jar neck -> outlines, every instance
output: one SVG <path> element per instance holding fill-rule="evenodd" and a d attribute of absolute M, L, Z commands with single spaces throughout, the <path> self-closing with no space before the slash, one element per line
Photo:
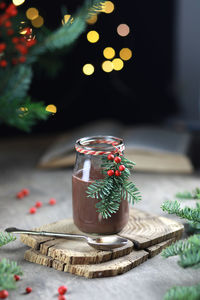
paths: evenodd
<path fill-rule="evenodd" d="M 85 137 L 80 139 L 76 141 L 75 147 L 76 151 L 83 154 L 92 155 L 107 155 L 111 153 L 117 153 L 117 151 L 120 155 L 124 150 L 124 144 L 122 139 L 120 138 L 115 137 L 111 136 L 93 136 L 89 137 Z"/>

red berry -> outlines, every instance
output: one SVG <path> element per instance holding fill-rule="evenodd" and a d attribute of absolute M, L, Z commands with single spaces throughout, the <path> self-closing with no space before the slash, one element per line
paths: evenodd
<path fill-rule="evenodd" d="M 67 291 L 67 287 L 65 286 L 61 286 L 58 288 L 58 292 L 60 295 L 64 295 Z"/>
<path fill-rule="evenodd" d="M 118 170 L 115 171 L 115 176 L 121 176 L 121 172 Z"/>
<path fill-rule="evenodd" d="M 15 5 L 14 4 L 10 4 L 7 8 L 6 10 L 6 14 L 11 17 L 13 17 L 17 15 L 17 10 Z"/>
<path fill-rule="evenodd" d="M 26 61 L 26 57 L 24 56 L 20 56 L 19 58 L 19 62 L 22 63 L 24 63 Z"/>
<path fill-rule="evenodd" d="M 0 63 L 1 68 L 2 67 L 6 67 L 7 65 L 7 61 L 5 60 L 1 60 Z"/>
<path fill-rule="evenodd" d="M 31 207 L 29 210 L 30 215 L 31 214 L 35 214 L 37 210 L 35 207 Z"/>
<path fill-rule="evenodd" d="M 8 35 L 13 35 L 14 34 L 14 30 L 12 29 L 8 29 L 7 32 Z"/>
<path fill-rule="evenodd" d="M 66 297 L 63 295 L 59 295 L 58 298 L 58 300 L 66 300 Z"/>
<path fill-rule="evenodd" d="M 51 198 L 49 201 L 50 206 L 51 205 L 55 205 L 56 203 L 56 199 L 55 198 Z"/>
<path fill-rule="evenodd" d="M 19 42 L 19 38 L 18 37 L 14 37 L 13 36 L 12 41 L 14 44 Z"/>
<path fill-rule="evenodd" d="M 22 191 L 21 191 L 17 193 L 16 197 L 19 199 L 25 198 L 24 197 L 24 195 Z"/>
<path fill-rule="evenodd" d="M 43 206 L 41 205 L 43 205 L 41 201 L 37 201 L 35 204 L 35 207 L 39 208 Z"/>
<path fill-rule="evenodd" d="M 1 2 L 0 5 L 0 9 L 4 9 L 6 6 L 5 2 Z"/>
<path fill-rule="evenodd" d="M 26 42 L 26 46 L 29 47 L 31 47 L 36 44 L 37 41 L 34 39 L 31 40 Z"/>
<path fill-rule="evenodd" d="M 21 280 L 20 279 L 20 276 L 16 275 L 14 275 L 14 279 L 17 281 Z"/>
<path fill-rule="evenodd" d="M 6 290 L 1 290 L 0 293 L 0 298 L 3 299 L 7 298 L 9 295 L 8 291 Z"/>
<path fill-rule="evenodd" d="M 22 192 L 24 196 L 28 196 L 30 194 L 30 190 L 26 188 L 22 189 L 21 192 Z"/>
<path fill-rule="evenodd" d="M 120 163 L 121 162 L 121 158 L 118 156 L 117 155 L 114 159 L 114 160 L 116 163 Z"/>
<path fill-rule="evenodd" d="M 109 154 L 107 157 L 107 159 L 113 161 L 114 159 L 114 155 L 113 154 Z"/>
<path fill-rule="evenodd" d="M 125 166 L 124 165 L 120 165 L 119 168 L 120 171 L 124 171 L 125 170 Z"/>
<path fill-rule="evenodd" d="M 31 293 L 32 292 L 32 288 L 30 287 L 26 287 L 26 293 Z"/>
<path fill-rule="evenodd" d="M 12 22 L 11 24 L 10 20 L 7 20 L 4 24 L 5 27 L 8 28 L 12 26 Z"/>
<path fill-rule="evenodd" d="M 113 176 L 114 174 L 114 170 L 108 170 L 107 172 L 108 176 Z"/>
<path fill-rule="evenodd" d="M 4 43 L 0 43 L 0 52 L 3 52 L 5 50 L 6 46 L 6 44 Z"/>

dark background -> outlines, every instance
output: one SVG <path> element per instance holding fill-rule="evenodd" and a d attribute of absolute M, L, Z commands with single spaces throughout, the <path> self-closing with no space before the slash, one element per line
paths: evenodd
<path fill-rule="evenodd" d="M 36 101 L 43 101 L 47 104 L 55 104 L 58 110 L 56 114 L 50 117 L 48 121 L 39 123 L 33 128 L 32 133 L 45 132 L 65 131 L 93 120 L 111 118 L 120 121 L 125 124 L 137 124 L 144 123 L 159 124 L 179 111 L 178 103 L 172 89 L 174 74 L 174 57 L 173 53 L 175 6 L 175 0 L 162 1 L 158 0 L 154 1 L 141 0 L 133 1 L 127 0 L 125 1 L 113 1 L 115 8 L 114 12 L 110 14 L 103 13 L 99 15 L 98 22 L 94 25 L 89 25 L 86 31 L 77 41 L 69 53 L 62 55 L 60 59 L 63 66 L 55 78 L 49 77 L 36 66 L 30 93 Z M 22 6 L 24 10 L 32 6 L 36 7 L 44 18 L 46 26 L 51 29 L 55 29 L 59 26 L 62 17 L 61 6 L 65 5 L 68 9 L 68 13 L 73 13 L 84 1 L 67 0 L 63 1 L 39 1 L 33 0 Z M 133 58 L 126 62 L 123 70 L 106 73 L 100 67 L 104 59 L 102 53 L 103 49 L 108 46 L 112 46 L 118 53 L 121 48 L 127 47 L 133 50 Z M 100 35 L 100 42 L 93 44 L 89 43 L 86 38 L 86 33 L 93 29 L 98 31 Z M 120 37 L 115 30 L 120 23 L 127 23 L 130 28 L 130 34 L 126 37 Z M 92 76 L 87 76 L 82 73 L 82 66 L 86 63 L 92 63 L 95 67 L 95 71 Z M 16 129 L 1 126 L 1 135 L 18 135 L 24 134 Z"/>

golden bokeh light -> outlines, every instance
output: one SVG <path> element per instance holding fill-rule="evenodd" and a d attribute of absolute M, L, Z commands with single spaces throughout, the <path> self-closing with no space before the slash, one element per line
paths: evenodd
<path fill-rule="evenodd" d="M 115 7 L 113 3 L 110 1 L 105 1 L 102 5 L 102 12 L 107 13 L 108 14 L 113 12 Z"/>
<path fill-rule="evenodd" d="M 64 17 L 62 21 L 62 23 L 63 25 L 67 23 L 68 23 L 69 19 L 71 24 L 72 24 L 74 19 L 73 16 L 72 18 L 70 14 L 66 14 L 68 15 L 64 15 Z"/>
<path fill-rule="evenodd" d="M 131 59 L 132 55 L 132 51 L 128 48 L 122 48 L 119 53 L 119 55 L 121 59 L 126 61 L 130 59 Z"/>
<path fill-rule="evenodd" d="M 55 114 L 57 111 L 57 107 L 55 105 L 51 104 L 50 104 L 46 106 L 46 111 L 50 112 Z"/>
<path fill-rule="evenodd" d="M 38 18 L 39 14 L 39 13 L 38 9 L 37 9 L 33 7 L 32 7 L 28 9 L 27 9 L 26 13 L 26 17 L 30 20 L 34 20 L 34 19 Z"/>
<path fill-rule="evenodd" d="M 130 31 L 130 29 L 128 25 L 126 24 L 121 24 L 120 25 L 119 24 L 117 28 L 117 32 L 120 36 L 124 37 L 128 35 Z"/>
<path fill-rule="evenodd" d="M 124 65 L 123 61 L 119 58 L 116 58 L 112 60 L 113 65 L 113 69 L 117 71 L 121 70 L 124 66 Z"/>
<path fill-rule="evenodd" d="M 43 26 L 44 22 L 44 21 L 43 17 L 39 15 L 36 19 L 32 20 L 31 21 L 32 25 L 36 28 L 39 28 Z"/>
<path fill-rule="evenodd" d="M 87 34 L 87 40 L 91 43 L 96 43 L 99 39 L 99 35 L 97 31 L 89 31 Z"/>
<path fill-rule="evenodd" d="M 12 0 L 13 4 L 16 6 L 22 5 L 25 1 L 26 0 Z"/>
<path fill-rule="evenodd" d="M 111 47 L 106 47 L 103 51 L 103 53 L 104 57 L 108 59 L 112 59 L 115 55 L 115 50 Z"/>
<path fill-rule="evenodd" d="M 92 75 L 94 72 L 94 66 L 91 64 L 85 64 L 83 67 L 83 73 L 86 75 Z"/>
<path fill-rule="evenodd" d="M 104 61 L 102 64 L 102 67 L 103 71 L 107 72 L 108 73 L 112 71 L 113 69 L 113 63 L 112 62 L 107 60 L 108 61 Z"/>
<path fill-rule="evenodd" d="M 86 22 L 90 25 L 92 25 L 96 23 L 98 19 L 97 15 L 95 15 L 91 16 L 90 18 L 88 18 Z"/>

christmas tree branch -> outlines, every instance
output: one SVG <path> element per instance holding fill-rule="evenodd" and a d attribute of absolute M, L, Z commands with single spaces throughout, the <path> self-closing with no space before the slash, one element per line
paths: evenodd
<path fill-rule="evenodd" d="M 10 261 L 6 259 L 2 259 L 0 262 L 0 290 L 9 289 L 15 289 L 16 287 L 16 280 L 14 279 L 14 275 L 21 275 L 23 274 L 20 267 L 19 267 L 15 261 Z"/>
<path fill-rule="evenodd" d="M 0 232 L 0 247 L 5 245 L 12 241 L 15 241 L 16 239 L 16 237 L 9 233 L 5 232 Z"/>
<path fill-rule="evenodd" d="M 196 188 L 192 193 L 187 191 L 186 191 L 182 193 L 180 193 L 180 192 L 176 194 L 176 197 L 180 199 L 200 199 L 200 188 Z"/>
<path fill-rule="evenodd" d="M 200 284 L 198 284 L 196 285 L 188 287 L 186 286 L 181 287 L 181 286 L 171 288 L 165 295 L 164 298 L 164 300 L 199 300 L 200 298 Z"/>

